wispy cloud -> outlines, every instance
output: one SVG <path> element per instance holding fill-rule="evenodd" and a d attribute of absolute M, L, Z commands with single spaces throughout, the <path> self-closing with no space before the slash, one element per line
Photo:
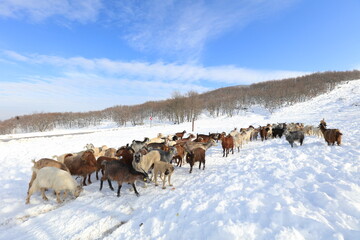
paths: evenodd
<path fill-rule="evenodd" d="M 62 17 L 67 20 L 81 22 L 81 23 L 92 22 L 96 20 L 103 5 L 102 4 L 101 0 L 83 0 L 79 1 L 65 0 L 15 0 L 2 0 L 0 6 L 0 16 L 8 18 L 23 19 L 29 19 L 32 21 L 39 22 L 54 16 Z"/>
<path fill-rule="evenodd" d="M 126 29 L 125 39 L 135 48 L 139 50 L 154 52 L 159 52 L 163 55 L 180 55 L 185 56 L 189 60 L 193 59 L 197 60 L 201 54 L 206 43 L 231 29 L 244 27 L 251 22 L 265 17 L 287 7 L 292 4 L 294 0 L 287 1 L 281 0 L 265 0 L 256 1 L 242 0 L 238 1 L 228 0 L 199 1 L 185 0 L 177 1 L 175 0 L 171 1 L 153 0 L 142 2 L 134 0 L 122 1 L 117 4 L 115 10 L 118 14 L 112 13 Z"/>
<path fill-rule="evenodd" d="M 121 1 L 109 0 L 83 0 L 79 1 L 65 0 L 2 0 L 0 6 L 0 17 L 29 20 L 35 22 L 42 22 L 54 18 L 65 20 L 69 23 L 73 22 L 88 23 L 99 25 L 107 24 L 112 30 L 117 31 L 120 37 L 126 40 L 128 44 L 136 50 L 154 54 L 158 57 L 171 59 L 183 62 L 196 61 L 200 59 L 206 43 L 231 30 L 242 28 L 252 22 L 275 13 L 293 4 L 296 0 L 213 0 L 209 1 L 199 0 L 148 0 L 144 1 L 132 0 Z M 65 21 L 60 21 L 63 25 Z"/>
<path fill-rule="evenodd" d="M 65 72 L 58 77 L 40 76 L 30 76 L 15 82 L 0 82 L 0 113 L 0 119 L 5 119 L 17 115 L 30 114 L 36 112 L 67 112 L 71 111 L 76 112 L 83 111 L 100 110 L 117 105 L 127 105 L 138 104 L 152 100 L 162 100 L 170 97 L 172 93 L 175 89 L 181 89 L 185 92 L 192 90 L 200 92 L 208 90 L 207 88 L 191 83 L 173 83 L 158 81 L 149 81 L 142 79 L 132 79 L 103 76 L 91 73 Z"/>
<path fill-rule="evenodd" d="M 8 61 L 11 60 L 27 64 L 44 65 L 48 65 L 62 69 L 81 72 L 91 73 L 119 78 L 138 79 L 145 81 L 158 81 L 172 83 L 196 83 L 200 85 L 200 81 L 206 81 L 215 83 L 234 84 L 249 84 L 262 81 L 279 79 L 307 74 L 306 72 L 290 71 L 282 71 L 278 70 L 274 71 L 256 70 L 241 68 L 234 66 L 226 66 L 206 67 L 194 64 L 179 64 L 158 62 L 154 63 L 142 62 L 132 62 L 116 61 L 104 58 L 98 59 L 90 59 L 82 57 L 76 57 L 66 58 L 55 56 L 40 55 L 38 54 L 23 55 L 12 51 L 3 51 L 3 57 L 6 57 Z"/>
<path fill-rule="evenodd" d="M 29 72 L 24 71 L 14 79 L 0 81 L 0 109 L 4 109 L 1 113 L 0 119 L 14 116 L 13 110 L 16 109 L 16 115 L 27 114 L 42 111 L 48 112 L 59 111 L 81 111 L 98 110 L 120 104 L 122 105 L 137 104 L 152 100 L 162 100 L 170 97 L 175 90 L 185 93 L 191 90 L 201 93 L 213 89 L 215 84 L 225 86 L 241 84 L 249 84 L 255 82 L 292 77 L 307 74 L 303 72 L 279 71 L 260 71 L 240 68 L 233 66 L 206 67 L 192 64 L 178 64 L 158 62 L 154 63 L 142 62 L 130 62 L 116 61 L 104 58 L 98 59 L 90 59 L 82 57 L 65 58 L 61 57 L 36 54 L 24 54 L 7 50 L 0 52 L 0 67 L 12 66 L 18 66 L 24 69 L 41 69 L 41 71 Z"/>

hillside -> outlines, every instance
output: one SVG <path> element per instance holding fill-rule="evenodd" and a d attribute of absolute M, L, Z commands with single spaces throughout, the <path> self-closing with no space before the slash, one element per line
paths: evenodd
<path fill-rule="evenodd" d="M 215 118 L 203 115 L 196 121 L 195 132 L 200 133 L 229 131 L 236 127 L 256 126 L 280 122 L 300 122 L 317 126 L 324 117 L 330 128 L 339 128 L 343 134 L 343 145 L 329 147 L 322 138 L 307 135 L 303 146 L 290 147 L 284 138 L 249 142 L 242 150 L 223 158 L 221 144 L 208 150 L 206 154 L 206 167 L 204 171 L 198 169 L 196 164 L 190 175 L 188 163 L 180 168 L 176 166 L 172 181 L 174 188 L 167 187 L 166 191 L 152 185 L 143 189 L 141 183 L 136 183 L 141 197 L 136 197 L 130 186 L 123 184 L 120 199 L 104 184 L 103 191 L 99 192 L 99 182 L 92 176 L 93 184 L 86 186 L 78 199 L 67 199 L 63 204 L 57 204 L 53 195 L 47 192 L 49 202 L 44 202 L 39 193 L 34 194 L 29 205 L 25 205 L 26 192 L 31 174 L 31 159 L 38 159 L 64 153 L 81 151 L 87 143 L 117 148 L 130 142 L 134 139 L 142 140 L 145 136 L 154 138 L 159 132 L 169 134 L 185 130 L 190 133 L 191 123 L 172 124 L 131 126 L 117 128 L 85 129 L 92 132 L 79 135 L 47 136 L 9 140 L 19 135 L 3 136 L 6 141 L 0 141 L 0 151 L 4 154 L 0 171 L 1 196 L 0 205 L 0 239 L 280 239 L 360 239 L 360 145 L 359 141 L 360 127 L 360 80 L 355 80 L 335 87 L 332 91 L 303 102 L 269 112 L 261 106 L 255 105 L 233 117 L 221 116 Z M 70 132 L 53 130 L 52 135 Z"/>
<path fill-rule="evenodd" d="M 71 129 L 86 128 L 96 126 L 100 126 L 105 122 L 114 122 L 117 126 L 142 125 L 148 123 L 151 116 L 153 120 L 162 124 L 170 122 L 178 124 L 198 119 L 201 114 L 207 114 L 212 117 L 226 116 L 231 117 L 242 113 L 242 111 L 255 106 L 260 106 L 271 112 L 283 107 L 310 100 L 312 98 L 331 91 L 339 84 L 349 81 L 360 79 L 360 70 L 338 72 L 334 71 L 329 72 L 315 73 L 299 77 L 274 81 L 269 81 L 253 84 L 246 87 L 233 86 L 221 88 L 201 94 L 193 91 L 182 93 L 180 91 L 174 91 L 170 99 L 159 101 L 152 101 L 141 104 L 131 106 L 123 105 L 118 105 L 107 108 L 103 110 L 87 112 L 75 112 L 35 113 L 30 115 L 18 116 L 4 121 L 0 121 L 0 134 L 43 132 L 61 128 L 66 129 Z"/>

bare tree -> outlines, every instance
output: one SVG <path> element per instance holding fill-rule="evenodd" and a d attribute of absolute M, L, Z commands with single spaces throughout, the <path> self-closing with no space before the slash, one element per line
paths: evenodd
<path fill-rule="evenodd" d="M 211 116 L 216 117 L 223 115 L 232 116 L 239 113 L 241 109 L 245 109 L 255 104 L 259 104 L 271 111 L 279 107 L 291 105 L 298 102 L 302 102 L 332 90 L 341 82 L 360 79 L 360 71 L 355 70 L 353 71 L 338 72 L 332 71 L 312 74 L 299 77 L 273 81 L 269 81 L 248 85 L 250 86 L 235 86 L 222 88 L 200 94 L 190 91 L 184 95 L 177 91 L 173 92 L 172 98 L 161 101 L 152 101 L 137 105 L 129 106 L 125 106 L 121 105 L 108 108 L 101 111 L 54 113 L 36 113 L 29 115 L 17 116 L 0 122 L 0 134 L 7 134 L 17 132 L 48 131 L 55 127 L 80 128 L 99 124 L 104 120 L 112 119 L 120 126 L 125 126 L 129 121 L 133 124 L 143 124 L 145 119 L 147 119 L 151 116 L 161 120 L 167 119 L 176 123 L 180 123 L 186 121 L 195 121 L 202 111 L 208 111 Z"/>

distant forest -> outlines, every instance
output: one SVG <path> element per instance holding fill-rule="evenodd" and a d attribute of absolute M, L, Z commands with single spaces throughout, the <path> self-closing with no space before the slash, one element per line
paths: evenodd
<path fill-rule="evenodd" d="M 236 115 L 254 105 L 259 105 L 271 111 L 281 107 L 292 105 L 299 102 L 303 102 L 324 93 L 331 91 L 339 84 L 345 81 L 360 79 L 360 71 L 341 71 L 343 72 L 332 71 L 312 74 L 299 77 L 273 81 L 269 81 L 248 85 L 250 86 L 235 86 L 222 88 L 200 94 L 192 91 L 182 94 L 178 92 L 174 92 L 171 98 L 163 101 L 151 101 L 136 105 L 129 106 L 123 105 L 118 105 L 99 111 L 82 112 L 48 113 L 35 113 L 30 115 L 16 116 L 8 120 L 0 121 L 0 134 L 7 134 L 21 132 L 27 132 L 48 131 L 58 127 L 65 128 L 79 128 L 98 125 L 104 120 L 108 120 L 116 122 L 119 127 L 129 124 L 134 125 L 141 125 L 151 116 L 158 121 L 170 121 L 176 124 L 184 122 L 190 122 L 197 119 L 202 112 L 208 112 L 212 117 L 225 116 L 231 116 Z"/>

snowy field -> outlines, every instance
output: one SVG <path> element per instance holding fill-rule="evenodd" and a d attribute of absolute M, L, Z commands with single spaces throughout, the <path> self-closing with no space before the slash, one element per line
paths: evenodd
<path fill-rule="evenodd" d="M 0 239 L 207 239 L 277 239 L 281 240 L 300 239 L 360 239 L 360 79 L 340 86 L 331 92 L 304 103 L 281 109 L 272 114 L 258 110 L 244 113 L 232 118 L 223 117 L 215 119 L 204 117 L 196 122 L 195 132 L 202 133 L 229 131 L 236 127 L 247 127 L 251 124 L 256 126 L 280 122 L 300 122 L 317 126 L 324 117 L 329 128 L 339 128 L 343 134 L 343 146 L 328 146 L 323 139 L 313 136 L 306 137 L 303 146 L 298 145 L 293 148 L 283 138 L 252 142 L 244 146 L 242 150 L 226 158 L 222 157 L 221 145 L 209 149 L 206 154 L 206 170 L 199 170 L 197 163 L 191 175 L 187 164 L 180 168 L 176 167 L 172 180 L 174 188 L 168 187 L 164 190 L 152 184 L 144 189 L 141 182 L 136 184 L 141 197 L 136 196 L 129 185 L 124 184 L 120 198 L 104 184 L 103 190 L 99 192 L 99 182 L 92 176 L 93 184 L 86 186 L 78 199 L 69 199 L 58 205 L 53 194 L 48 193 L 49 201 L 45 202 L 38 193 L 34 194 L 29 205 L 25 204 L 26 193 L 31 174 L 32 160 L 64 153 L 81 151 L 88 142 L 98 146 L 105 145 L 116 148 L 130 143 L 134 139 L 141 140 L 145 137 L 154 137 L 159 133 L 170 134 L 185 130 L 190 133 L 191 124 L 145 126 L 121 128 L 85 129 L 81 132 L 95 132 L 76 135 L 52 136 L 39 136 L 70 133 L 75 131 L 59 130 L 44 134 L 36 133 L 31 134 L 0 136 L 0 151 L 2 155 L 2 165 L 0 169 Z M 19 139 L 15 138 L 33 135 L 38 137 Z"/>

